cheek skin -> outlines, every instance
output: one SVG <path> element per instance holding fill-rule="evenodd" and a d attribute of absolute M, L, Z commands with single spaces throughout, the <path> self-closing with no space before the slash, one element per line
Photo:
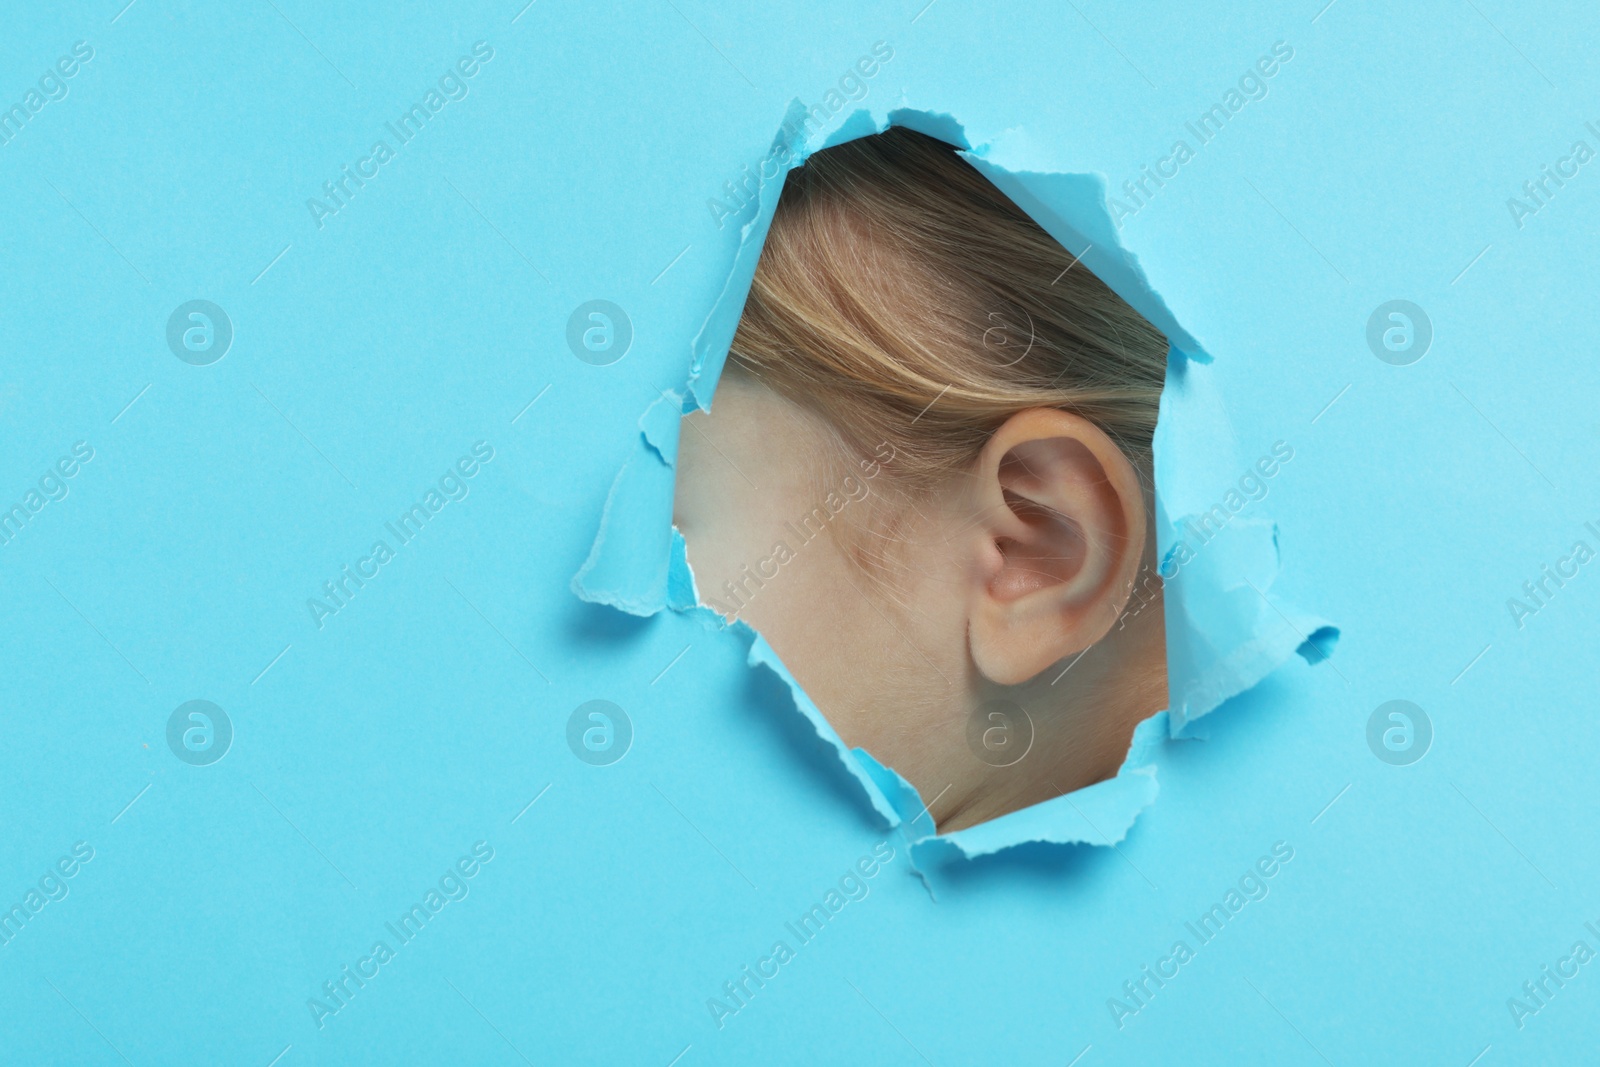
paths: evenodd
<path fill-rule="evenodd" d="M 877 665 L 882 667 L 882 624 L 858 591 L 862 585 L 831 532 L 833 524 L 848 521 L 848 509 L 864 506 L 856 501 L 822 528 L 803 529 L 804 518 L 827 496 L 826 463 L 833 441 L 811 416 L 742 375 L 727 375 L 719 385 L 711 414 L 689 415 L 681 432 L 675 519 L 684 535 L 701 602 L 758 629 L 847 741 L 859 732 L 850 723 L 869 702 Z M 789 553 L 786 563 L 775 550 L 780 541 Z"/>
<path fill-rule="evenodd" d="M 846 526 L 860 522 L 874 502 L 858 499 L 830 516 L 825 503 L 830 490 L 844 498 L 843 479 L 859 471 L 840 460 L 826 424 L 743 375 L 726 375 L 718 387 L 712 414 L 687 417 L 680 438 L 675 518 L 684 537 L 701 604 L 757 629 L 848 747 L 865 747 L 934 795 L 969 765 L 962 701 L 971 682 L 962 600 L 972 580 L 964 555 L 950 550 L 949 534 L 964 529 L 962 494 L 951 492 L 948 510 L 925 505 L 917 510 L 918 521 L 895 528 L 893 603 L 887 603 L 848 554 Z M 790 553 L 783 563 L 774 549 L 780 541 Z"/>
<path fill-rule="evenodd" d="M 725 591 L 726 582 L 737 582 L 771 557 L 777 540 L 795 541 L 783 530 L 784 516 L 803 511 L 819 434 L 762 387 L 731 374 L 719 384 L 712 414 L 696 413 L 686 418 L 681 435 L 675 518 L 688 543 L 691 563 L 703 601 L 719 601 L 728 613 L 752 620 Z M 754 602 L 763 590 L 745 577 L 746 593 L 734 592 L 736 600 Z"/>

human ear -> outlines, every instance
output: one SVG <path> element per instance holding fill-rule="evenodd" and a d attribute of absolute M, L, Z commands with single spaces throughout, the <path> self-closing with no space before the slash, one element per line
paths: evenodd
<path fill-rule="evenodd" d="M 1025 683 L 1065 657 L 1087 649 L 1107 634 L 1128 601 L 1145 549 L 1147 508 L 1137 471 L 1115 442 L 1093 422 L 1066 411 L 1040 408 L 1014 414 L 989 439 L 978 458 L 970 488 L 975 517 L 964 536 L 961 550 L 969 555 L 968 638 L 973 663 L 989 681 L 1005 686 Z"/>

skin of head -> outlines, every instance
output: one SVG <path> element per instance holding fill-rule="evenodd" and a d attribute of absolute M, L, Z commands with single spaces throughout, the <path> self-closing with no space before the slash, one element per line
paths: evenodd
<path fill-rule="evenodd" d="M 1116 775 L 1136 723 L 1167 706 L 1165 634 L 1154 558 L 1150 448 L 1168 349 L 1164 338 L 947 146 L 910 130 L 895 129 L 819 152 L 789 177 L 710 413 L 689 415 L 681 436 L 674 521 L 685 538 L 701 602 L 760 631 L 847 744 L 864 748 L 915 784 L 941 833 L 961 829 Z M 987 744 L 996 707 L 1006 709 L 1003 759 Z"/>

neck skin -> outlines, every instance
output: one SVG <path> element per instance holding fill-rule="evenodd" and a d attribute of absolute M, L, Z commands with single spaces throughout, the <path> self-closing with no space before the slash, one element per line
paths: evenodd
<path fill-rule="evenodd" d="M 946 757 L 922 772 L 930 783 L 943 777 L 950 787 L 929 810 L 941 834 L 956 831 L 1115 776 L 1121 767 L 1137 724 L 1168 705 L 1163 607 L 1159 592 L 1142 609 L 1132 602 L 1117 627 L 1079 656 L 1071 657 L 1022 686 L 1000 687 L 978 678 L 960 701 L 952 701 L 951 713 L 965 734 L 971 716 L 990 723 L 984 713 L 989 701 L 1008 701 L 1026 709 L 1029 718 L 1013 725 L 1012 739 L 1025 743 L 1031 720 L 1033 744 L 1010 766 L 994 766 L 970 757 L 971 745 L 946 753 Z M 1002 751 L 990 758 L 1001 763 L 1016 756 Z M 934 797 L 923 789 L 924 801 Z"/>
<path fill-rule="evenodd" d="M 956 831 L 1116 776 L 1138 724 L 1167 706 L 1166 642 L 1160 582 L 1143 582 L 1143 598 L 1128 595 L 1106 635 L 1018 685 L 1001 685 L 986 678 L 973 660 L 960 590 L 971 587 L 970 569 L 961 555 L 942 548 L 958 540 L 964 513 L 923 507 L 897 547 L 906 557 L 886 590 L 868 581 L 833 534 L 818 539 L 741 615 L 764 634 L 847 746 L 862 748 L 914 784 L 941 834 Z M 998 746 L 982 743 L 991 724 L 1001 729 Z M 997 703 L 1010 714 L 1004 721 L 989 718 Z"/>

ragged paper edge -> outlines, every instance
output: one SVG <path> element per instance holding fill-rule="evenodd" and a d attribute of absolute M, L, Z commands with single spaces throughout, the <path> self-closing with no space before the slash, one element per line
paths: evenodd
<path fill-rule="evenodd" d="M 1007 131 L 1000 144 L 983 146 L 961 154 L 1045 230 L 1073 257 L 1067 269 L 1089 269 L 1166 336 L 1173 347 L 1202 363 L 1211 361 L 1199 342 L 1183 328 L 1147 276 L 1137 256 L 1121 244 L 1110 215 L 1105 211 L 1106 185 L 1102 175 L 1051 172 L 1035 169 L 1036 153 L 1021 148 L 1017 131 Z M 1047 201 L 1040 196 L 1040 188 L 1051 188 L 1057 195 Z"/>
<path fill-rule="evenodd" d="M 799 132 L 804 128 L 805 106 L 796 98 L 790 105 L 765 159 L 757 168 L 758 187 L 755 198 L 741 210 L 740 242 L 726 281 L 690 347 L 690 369 L 686 389 L 701 411 L 710 412 L 712 396 L 729 352 L 755 274 L 768 229 L 789 170 L 799 166 L 810 153 Z M 767 178 L 765 160 L 781 161 L 774 177 Z"/>
<path fill-rule="evenodd" d="M 675 392 L 665 392 L 640 416 L 634 452 L 612 482 L 590 553 L 570 583 L 573 593 L 583 600 L 607 605 L 636 616 L 651 616 L 668 604 L 673 538 L 678 536 L 670 521 L 675 481 L 673 474 L 684 409 L 684 397 Z M 667 522 L 620 521 L 619 512 L 658 514 L 664 503 Z"/>
<path fill-rule="evenodd" d="M 1278 526 L 1268 505 L 1274 478 L 1286 477 L 1295 450 L 1290 442 L 1279 440 L 1268 455 L 1252 459 L 1244 454 L 1208 362 L 1194 361 L 1173 345 L 1153 448 L 1155 454 L 1157 547 L 1165 613 L 1169 683 L 1169 724 L 1173 738 L 1200 737 L 1193 724 L 1231 699 L 1253 688 L 1297 653 L 1313 664 L 1328 658 L 1339 632 L 1331 622 L 1286 600 L 1274 589 L 1282 570 Z M 1238 491 L 1239 481 L 1248 477 L 1263 493 L 1256 501 Z"/>
<path fill-rule="evenodd" d="M 834 749 L 846 770 L 861 785 L 874 809 L 890 828 L 899 827 L 902 817 L 864 764 L 857 760 L 851 750 L 784 665 L 776 653 L 761 635 L 740 621 L 738 625 L 754 637 L 747 656 L 747 664 L 752 667 L 763 667 L 773 672 L 787 686 L 797 711 L 810 722 L 818 737 Z"/>
<path fill-rule="evenodd" d="M 885 767 L 863 749 L 852 750 L 895 807 L 901 830 L 910 846 L 915 868 L 929 867 L 954 859 L 969 860 L 1032 843 L 1113 847 L 1123 841 L 1138 817 L 1160 795 L 1155 756 L 1169 735 L 1164 710 L 1138 724 L 1124 762 L 1114 777 L 953 833 L 938 835 L 927 812 L 927 805 L 913 786 L 891 768 Z"/>
<path fill-rule="evenodd" d="M 1252 583 L 1253 609 L 1238 595 L 1244 583 L 1223 584 L 1211 592 L 1223 600 L 1210 604 L 1194 569 L 1165 590 L 1178 604 L 1167 609 L 1170 708 L 1140 723 L 1116 777 L 961 831 L 939 836 L 919 794 L 905 778 L 861 749 L 849 749 L 764 639 L 741 620 L 730 623 L 698 601 L 682 538 L 670 521 L 680 417 L 696 409 L 709 411 L 785 179 L 812 152 L 899 124 L 948 142 L 1061 243 L 1072 255 L 1168 335 L 1174 346 L 1160 416 L 1165 425 L 1174 421 L 1185 381 L 1212 361 L 1201 343 L 1178 324 L 1131 249 L 1124 247 L 1110 218 L 1104 175 L 1053 171 L 1015 127 L 975 146 L 952 115 L 907 107 L 903 103 L 880 120 L 864 109 L 851 113 L 832 129 L 802 139 L 798 132 L 805 105 L 794 100 L 768 157 L 784 159 L 770 179 L 759 166 L 756 195 L 743 207 L 739 246 L 723 287 L 690 346 L 689 372 L 682 393 L 666 393 L 641 416 L 635 451 L 613 482 L 590 555 L 571 583 L 581 599 L 647 617 L 667 607 L 733 631 L 748 642 L 747 663 L 771 670 L 786 684 L 796 707 L 860 785 L 872 810 L 907 838 L 916 872 L 928 881 L 916 864 L 975 859 L 1029 843 L 1112 847 L 1124 840 L 1139 816 L 1159 795 L 1156 755 L 1166 738 L 1194 737 L 1193 722 L 1259 683 L 1297 652 L 1315 664 L 1329 655 L 1338 630 L 1321 618 L 1274 600 L 1270 589 L 1279 569 L 1276 529 L 1263 508 L 1239 525 L 1237 538 L 1249 543 L 1252 529 L 1266 522 L 1272 535 L 1235 549 L 1262 580 Z M 1190 456 L 1163 480 L 1161 459 L 1164 437 L 1157 426 L 1157 484 L 1183 500 L 1182 481 L 1228 468 L 1233 456 Z M 1165 560 L 1173 533 L 1192 513 L 1170 518 L 1160 509 L 1158 493 L 1158 549 Z M 1036 191 L 1042 185 L 1067 198 L 1046 203 Z M 1200 617 L 1222 634 L 1195 632 Z"/>

